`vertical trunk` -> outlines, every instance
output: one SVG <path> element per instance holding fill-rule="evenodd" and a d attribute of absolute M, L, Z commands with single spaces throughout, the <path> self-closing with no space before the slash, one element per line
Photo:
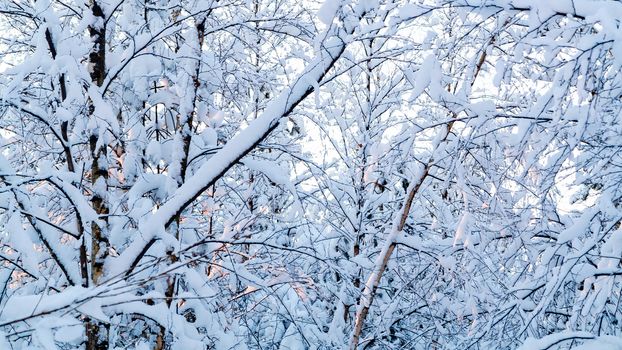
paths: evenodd
<path fill-rule="evenodd" d="M 77 231 L 81 239 L 81 244 L 79 250 L 79 261 L 81 276 L 81 285 L 84 287 L 88 287 L 89 283 L 88 270 L 88 261 L 84 230 L 82 220 L 78 219 L 77 222 Z M 69 124 L 68 120 L 61 123 L 61 141 L 67 164 L 67 171 L 75 173 L 75 167 L 68 134 Z M 45 37 L 53 60 L 56 59 L 57 54 L 56 45 L 52 36 L 52 33 L 48 27 L 45 32 Z M 66 79 L 64 74 L 60 74 L 59 77 L 60 97 L 60 101 L 63 102 L 66 100 L 67 96 Z"/>
<path fill-rule="evenodd" d="M 366 104 L 365 105 L 366 110 L 362 110 L 362 124 L 363 139 L 361 143 L 360 157 L 361 161 L 360 172 L 357 194 L 357 226 L 354 233 L 355 239 L 353 250 L 353 257 L 357 257 L 360 254 L 364 244 L 366 232 L 365 215 L 364 211 L 366 206 L 366 173 L 371 165 L 369 162 L 369 149 L 371 141 L 370 132 L 372 120 L 372 112 L 373 108 L 371 104 L 372 88 L 372 78 L 373 70 L 371 65 L 368 60 L 365 73 L 365 87 L 364 91 Z M 357 274 L 352 283 L 358 292 L 360 290 L 362 270 L 360 266 L 357 270 Z M 373 44 L 373 39 L 369 39 L 365 44 L 365 52 L 368 57 L 372 56 Z M 350 305 L 344 304 L 344 321 L 348 322 Z"/>
<path fill-rule="evenodd" d="M 195 118 L 195 105 L 197 100 L 198 90 L 201 85 L 199 77 L 200 71 L 200 60 L 204 38 L 206 17 L 203 17 L 196 25 L 198 49 L 194 72 L 192 78 L 193 96 L 192 108 L 188 115 L 179 123 L 179 131 L 182 135 L 183 150 L 180 162 L 180 173 L 178 181 L 179 187 L 184 183 L 188 172 L 188 163 L 192 138 L 192 131 Z M 167 278 L 167 287 L 165 291 L 165 298 L 168 309 L 170 308 L 174 300 L 178 280 L 176 275 L 172 275 Z M 166 327 L 160 326 L 159 331 L 156 337 L 156 342 L 154 350 L 162 350 L 166 348 L 165 335 L 166 337 Z M 176 239 L 180 241 L 181 237 L 180 227 L 181 221 L 181 214 L 175 218 L 176 226 Z M 177 256 L 172 251 L 168 253 L 169 261 L 174 264 L 177 260 Z"/>
<path fill-rule="evenodd" d="M 101 217 L 100 222 L 92 222 L 91 227 L 91 254 L 90 258 L 91 276 L 91 282 L 93 286 L 97 286 L 104 273 L 104 263 L 108 255 L 109 243 L 107 236 L 107 216 L 109 209 L 106 202 L 108 178 L 108 169 L 106 151 L 106 145 L 101 143 L 99 139 L 99 130 L 95 129 L 89 138 L 89 145 L 92 163 L 91 168 L 91 182 L 93 190 L 91 204 L 96 213 Z M 91 0 L 89 5 L 94 19 L 92 23 L 87 27 L 93 46 L 89 55 L 89 72 L 92 80 L 98 87 L 103 84 L 106 73 L 105 61 L 106 47 L 106 39 L 105 16 L 102 9 L 96 0 Z M 86 318 L 87 350 L 108 350 L 108 325 Z M 88 110 L 89 118 L 96 118 L 94 105 L 90 104 Z"/>

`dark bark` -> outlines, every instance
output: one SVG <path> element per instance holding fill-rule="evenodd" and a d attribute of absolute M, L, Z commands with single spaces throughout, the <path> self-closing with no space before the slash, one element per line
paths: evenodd
<path fill-rule="evenodd" d="M 99 143 L 98 134 L 99 130 L 93 130 L 93 134 L 89 138 L 89 146 L 92 160 L 91 171 L 91 183 L 93 187 L 93 194 L 91 200 L 92 207 L 101 218 L 100 223 L 95 222 L 91 223 L 91 254 L 90 258 L 91 268 L 91 281 L 93 286 L 97 286 L 104 273 L 104 264 L 108 255 L 109 243 L 107 236 L 107 215 L 109 211 L 105 198 L 105 192 L 107 192 L 108 172 L 106 161 L 106 145 Z M 91 0 L 90 9 L 95 20 L 92 24 L 87 27 L 93 46 L 89 55 L 89 71 L 92 82 L 101 87 L 106 75 L 105 59 L 106 55 L 106 20 L 102 9 L 96 0 Z M 108 350 L 108 332 L 109 326 L 101 322 L 86 318 L 87 350 Z M 88 111 L 90 118 L 96 118 L 94 105 L 90 104 Z"/>

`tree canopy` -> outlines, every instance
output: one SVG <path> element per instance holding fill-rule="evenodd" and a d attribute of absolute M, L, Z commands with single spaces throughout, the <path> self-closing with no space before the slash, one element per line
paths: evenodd
<path fill-rule="evenodd" d="M 622 349 L 622 31 L 622 2 L 611 0 L 9 0 L 0 2 L 0 348 L 48 350 L 287 349 Z"/>

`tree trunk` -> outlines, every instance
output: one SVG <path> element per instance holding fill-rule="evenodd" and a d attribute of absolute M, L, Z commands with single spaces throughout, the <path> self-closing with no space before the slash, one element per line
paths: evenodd
<path fill-rule="evenodd" d="M 92 162 L 91 169 L 91 183 L 93 190 L 91 204 L 95 211 L 101 218 L 99 223 L 95 222 L 91 223 L 91 252 L 90 261 L 92 286 L 97 286 L 104 273 L 104 264 L 108 255 L 109 243 L 107 236 L 107 216 L 109 209 L 106 202 L 108 178 L 108 167 L 106 153 L 106 145 L 99 144 L 99 131 L 95 128 L 89 138 L 89 144 Z M 89 55 L 89 71 L 92 81 L 98 86 L 102 86 L 106 75 L 105 59 L 106 55 L 106 37 L 105 16 L 97 1 L 93 0 L 89 3 L 94 19 L 93 24 L 89 25 L 88 30 L 93 46 Z M 87 350 L 108 350 L 108 332 L 109 326 L 99 321 L 86 318 Z M 90 118 L 96 118 L 94 105 L 90 103 L 88 111 Z"/>

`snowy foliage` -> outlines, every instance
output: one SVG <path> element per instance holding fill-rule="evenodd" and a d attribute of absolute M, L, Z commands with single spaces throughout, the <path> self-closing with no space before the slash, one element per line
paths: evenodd
<path fill-rule="evenodd" d="M 0 2 L 0 349 L 399 349 L 622 349 L 622 73 L 622 3 L 614 0 L 148 0 L 17 0 Z"/>

